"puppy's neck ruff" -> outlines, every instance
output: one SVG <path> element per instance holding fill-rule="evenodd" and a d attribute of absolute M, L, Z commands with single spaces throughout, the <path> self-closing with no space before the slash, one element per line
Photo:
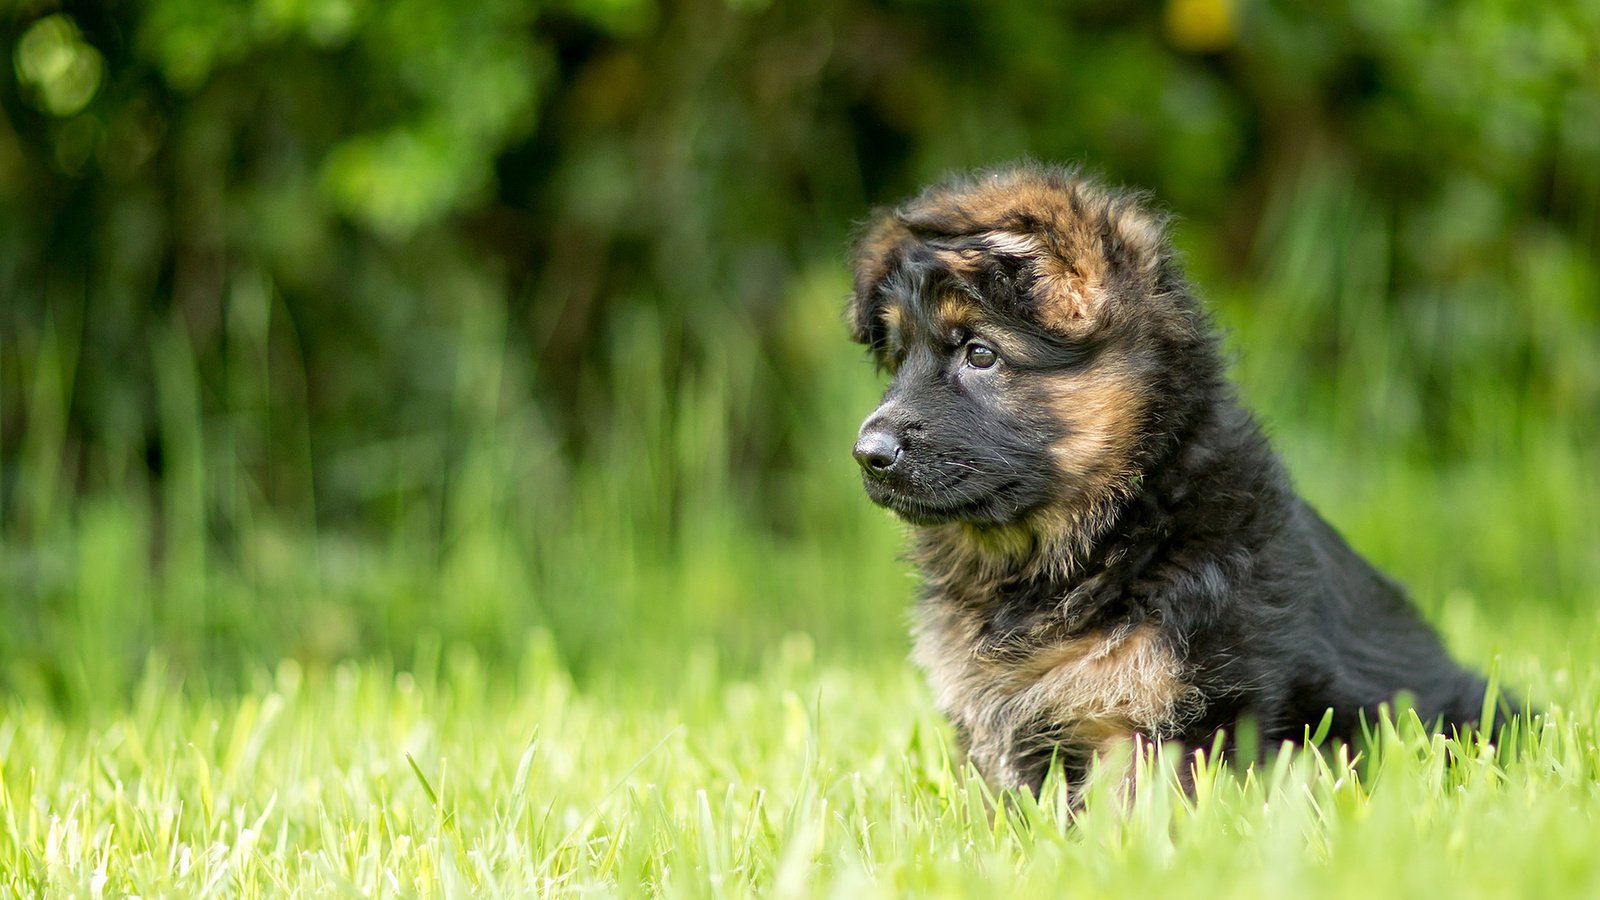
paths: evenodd
<path fill-rule="evenodd" d="M 1099 551 L 1117 522 L 1120 513 L 1132 495 L 1131 487 L 1084 500 L 1072 505 L 1058 504 L 1042 509 L 1018 523 L 989 526 L 957 522 L 917 527 L 914 557 L 930 586 L 940 590 L 947 584 L 996 586 L 1015 581 L 1048 581 L 1070 586 L 1094 566 Z M 1123 485 L 1135 483 L 1129 478 Z"/>

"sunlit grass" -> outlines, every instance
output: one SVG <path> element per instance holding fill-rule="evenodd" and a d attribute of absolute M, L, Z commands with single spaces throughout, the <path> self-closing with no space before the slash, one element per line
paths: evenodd
<path fill-rule="evenodd" d="M 752 894 L 1118 896 L 1158 891 L 1237 897 L 1328 896 L 1592 896 L 1600 881 L 1591 835 L 1600 806 L 1600 754 L 1594 738 L 1600 686 L 1593 671 L 1565 680 L 1536 728 L 1495 746 L 1434 736 L 1404 716 L 1362 757 L 1343 750 L 1283 754 L 1243 774 L 1205 762 L 1192 795 L 1178 788 L 1175 769 L 1195 763 L 1173 749 L 1143 764 L 1131 803 L 1115 777 L 1096 781 L 1076 818 L 1060 788 L 998 804 L 949 758 L 943 730 L 916 678 L 898 666 L 842 667 L 816 661 L 809 638 L 789 637 L 751 677 L 726 677 L 708 650 L 690 654 L 664 694 L 619 679 L 578 687 L 542 637 L 529 643 L 514 674 L 489 672 L 463 647 L 409 672 L 369 662 L 309 673 L 293 662 L 253 674 L 243 692 L 221 696 L 179 687 L 159 665 L 145 676 L 128 706 L 81 718 L 9 699 L 0 728 L 0 885 L 6 890 L 152 895 L 330 893 L 363 895 L 601 893 L 737 896 Z M 1518 673 L 1553 682 L 1537 659 L 1539 647 L 1512 661 Z"/>

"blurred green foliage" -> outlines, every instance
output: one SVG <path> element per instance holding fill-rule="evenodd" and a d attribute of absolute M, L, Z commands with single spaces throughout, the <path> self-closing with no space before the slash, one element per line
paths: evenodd
<path fill-rule="evenodd" d="M 675 656 L 678 639 L 719 641 L 736 657 L 795 627 L 899 652 L 899 610 L 910 585 L 893 563 L 895 531 L 857 495 L 845 448 L 877 385 L 838 324 L 849 225 L 945 171 L 1025 156 L 1081 162 L 1152 191 L 1175 211 L 1194 274 L 1236 335 L 1246 393 L 1266 411 L 1306 488 L 1368 549 L 1434 598 L 1460 590 L 1483 603 L 1572 603 L 1597 593 L 1594 452 L 1600 380 L 1600 7 L 1588 0 L 1464 4 L 1177 0 L 1167 3 L 745 2 L 149 0 L 116 4 L 11 2 L 0 14 L 0 364 L 0 680 L 61 692 L 123 684 L 152 648 L 205 672 L 244 654 L 411 653 L 418 634 L 513 652 L 530 625 L 551 626 L 577 667 L 617 652 Z"/>

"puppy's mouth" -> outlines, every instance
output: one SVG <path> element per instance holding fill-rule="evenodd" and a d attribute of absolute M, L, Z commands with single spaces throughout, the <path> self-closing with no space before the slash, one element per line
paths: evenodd
<path fill-rule="evenodd" d="M 876 504 L 893 512 L 901 519 L 913 525 L 929 526 L 958 522 L 978 524 L 996 524 L 1001 520 L 995 513 L 993 496 L 982 496 L 970 499 L 952 498 L 931 498 L 913 493 L 891 482 L 864 477 L 863 481 L 869 498 Z"/>

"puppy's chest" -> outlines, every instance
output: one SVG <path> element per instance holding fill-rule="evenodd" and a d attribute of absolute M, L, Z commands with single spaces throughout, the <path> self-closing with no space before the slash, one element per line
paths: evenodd
<path fill-rule="evenodd" d="M 1032 628 L 1016 629 L 997 637 L 992 616 L 931 597 L 919 607 L 914 658 L 927 675 L 940 707 L 964 733 L 974 755 L 982 757 L 985 746 L 1046 741 L 1094 749 L 1137 732 L 1154 738 L 1169 735 L 1189 715 L 1198 693 L 1186 682 L 1183 664 L 1154 625 L 1125 623 L 1079 633 L 1066 633 L 1044 616 Z"/>

